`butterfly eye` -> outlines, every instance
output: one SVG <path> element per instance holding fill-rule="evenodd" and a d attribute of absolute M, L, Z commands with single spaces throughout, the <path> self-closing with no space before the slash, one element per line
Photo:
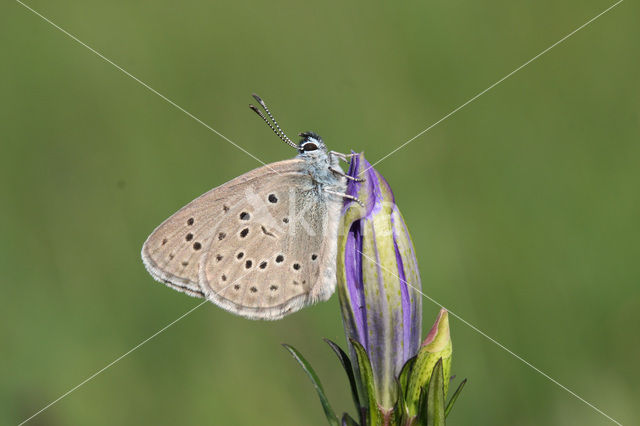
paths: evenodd
<path fill-rule="evenodd" d="M 308 142 L 303 145 L 303 151 L 313 151 L 318 149 L 318 147 L 315 143 L 311 142 Z"/>

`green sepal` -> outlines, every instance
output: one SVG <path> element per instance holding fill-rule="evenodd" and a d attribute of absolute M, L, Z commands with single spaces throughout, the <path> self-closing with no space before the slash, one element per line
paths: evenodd
<path fill-rule="evenodd" d="M 357 340 L 350 338 L 350 341 L 355 351 L 358 363 L 358 368 L 360 375 L 360 379 L 366 392 L 366 397 L 368 408 L 368 418 L 366 424 L 368 426 L 374 426 L 380 424 L 381 420 L 381 414 L 379 411 L 376 396 L 374 378 L 371 364 L 365 349 Z"/>
<path fill-rule="evenodd" d="M 345 413 L 344 412 L 342 419 L 341 425 L 344 426 L 360 426 L 349 414 Z"/>
<path fill-rule="evenodd" d="M 428 386 L 423 389 L 420 407 L 421 411 L 419 416 L 420 420 L 420 424 L 427 426 L 445 426 L 445 402 L 444 385 L 443 362 L 440 358 L 435 365 Z"/>
<path fill-rule="evenodd" d="M 445 417 L 447 417 L 458 397 L 465 385 L 468 379 L 464 379 L 460 384 L 450 399 L 446 407 L 445 412 Z"/>
<path fill-rule="evenodd" d="M 404 391 L 401 382 L 397 378 L 395 382 L 396 384 L 398 397 L 396 402 L 394 406 L 393 413 L 394 425 L 405 425 L 408 417 L 408 412 L 405 399 L 404 398 Z"/>
<path fill-rule="evenodd" d="M 398 377 L 398 381 L 403 394 L 404 395 L 407 391 L 407 387 L 410 374 L 417 358 L 417 356 L 415 356 L 406 361 L 406 362 L 403 366 Z"/>
<path fill-rule="evenodd" d="M 436 354 L 431 353 L 427 347 L 422 347 L 419 352 L 410 374 L 407 387 L 406 396 L 407 405 L 410 416 L 414 416 L 418 413 L 418 409 L 420 401 L 420 397 L 422 389 L 427 387 L 435 365 L 439 359 Z"/>
<path fill-rule="evenodd" d="M 362 403 L 359 398 L 357 386 L 354 372 L 352 364 L 347 354 L 334 342 L 326 338 L 324 340 L 331 348 L 335 352 L 339 359 L 348 377 L 355 406 L 358 413 L 360 414 L 362 411 L 361 409 Z"/>
<path fill-rule="evenodd" d="M 318 395 L 328 421 L 331 426 L 340 426 L 340 422 L 330 405 L 320 381 L 315 372 L 310 365 L 296 349 L 287 344 L 282 344 L 291 354 L 294 358 L 301 366 L 311 381 Z"/>
<path fill-rule="evenodd" d="M 451 360 L 452 348 L 448 318 L 448 313 L 444 308 L 441 309 L 434 325 L 422 344 L 410 374 L 407 388 L 406 397 L 410 415 L 414 417 L 417 413 L 422 389 L 427 387 L 434 368 L 438 360 L 442 359 L 443 377 L 449 377 L 451 366 Z M 448 389 L 448 379 L 444 384 L 444 390 L 445 396 Z"/>

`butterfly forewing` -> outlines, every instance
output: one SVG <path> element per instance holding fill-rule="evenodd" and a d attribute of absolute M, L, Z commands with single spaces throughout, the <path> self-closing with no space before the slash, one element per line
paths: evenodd
<path fill-rule="evenodd" d="M 303 160 L 295 159 L 271 164 L 252 171 L 208 192 L 190 203 L 168 219 L 153 232 L 143 247 L 142 255 L 148 270 L 156 279 L 180 291 L 199 297 L 203 296 L 231 312 L 251 318 L 277 319 L 310 303 L 328 298 L 335 288 L 335 245 L 322 243 L 335 240 L 341 200 L 318 193 L 318 189 L 305 169 Z"/>
<path fill-rule="evenodd" d="M 235 204 L 241 201 L 243 195 L 235 190 L 237 186 L 261 176 L 267 178 L 278 175 L 272 166 L 266 166 L 240 176 L 225 184 L 211 190 L 189 203 L 157 227 L 144 244 L 142 250 L 142 258 L 147 269 L 155 279 L 166 284 L 175 289 L 197 297 L 203 297 L 198 281 L 199 262 L 218 225 Z M 293 164 L 282 164 L 285 173 L 300 169 Z M 280 162 L 289 163 L 295 160 Z"/>
<path fill-rule="evenodd" d="M 149 237 L 143 246 L 142 255 L 146 267 L 153 277 L 175 289 L 197 297 L 203 297 L 198 284 L 199 260 L 203 253 L 202 249 L 209 239 L 211 232 L 211 223 L 214 219 L 211 211 L 207 211 L 205 205 L 215 204 L 208 193 L 187 205 L 160 225 Z"/>

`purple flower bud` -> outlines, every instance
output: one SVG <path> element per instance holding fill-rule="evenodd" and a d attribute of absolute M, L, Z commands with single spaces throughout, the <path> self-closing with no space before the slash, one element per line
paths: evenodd
<path fill-rule="evenodd" d="M 361 343 L 368 355 L 373 369 L 377 402 L 382 409 L 391 410 L 396 399 L 397 386 L 395 380 L 407 360 L 417 354 L 421 338 L 421 317 L 422 299 L 419 292 L 421 285 L 414 249 L 407 228 L 395 202 L 392 191 L 385 179 L 367 162 L 361 153 L 353 157 L 348 174 L 353 177 L 365 178 L 364 182 L 349 181 L 347 193 L 359 199 L 363 205 L 350 201 L 345 204 L 342 217 L 342 232 L 339 237 L 337 262 L 338 286 L 344 326 L 347 336 Z"/>

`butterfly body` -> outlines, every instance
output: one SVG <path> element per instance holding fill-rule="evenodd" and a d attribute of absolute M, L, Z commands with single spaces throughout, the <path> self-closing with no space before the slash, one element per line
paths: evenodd
<path fill-rule="evenodd" d="M 337 284 L 335 272 L 338 228 L 346 181 L 337 156 L 327 150 L 320 137 L 312 133 L 303 133 L 296 158 L 266 165 L 238 177 L 200 196 L 181 209 L 156 228 L 143 245 L 142 258 L 146 268 L 155 279 L 194 297 L 204 297 L 228 311 L 252 319 L 278 319 L 303 307 L 330 298 Z"/>

